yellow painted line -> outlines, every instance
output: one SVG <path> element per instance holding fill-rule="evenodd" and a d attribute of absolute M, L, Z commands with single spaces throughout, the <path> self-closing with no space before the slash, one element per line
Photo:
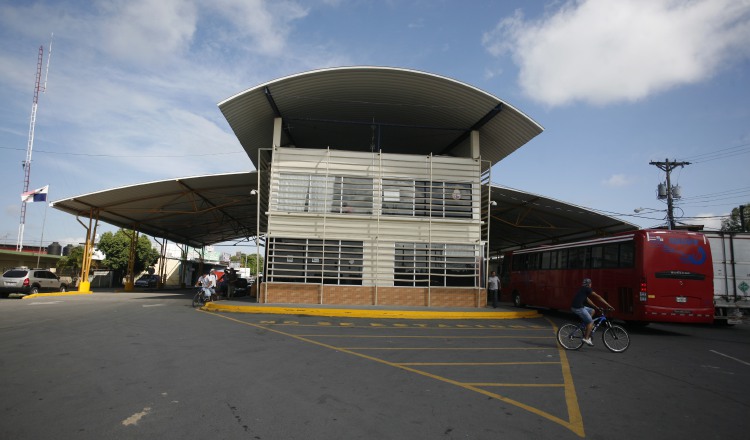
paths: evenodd
<path fill-rule="evenodd" d="M 309 307 L 257 306 L 240 306 L 219 304 L 211 302 L 201 308 L 207 311 L 214 312 L 229 312 L 263 314 L 274 314 L 337 317 L 396 319 L 506 319 L 538 318 L 542 316 L 535 310 L 512 312 L 459 311 L 439 311 L 381 310 L 359 309 L 342 309 Z"/>
<path fill-rule="evenodd" d="M 566 350 L 557 344 L 563 374 L 564 390 L 568 411 L 568 425 L 569 429 L 581 437 L 585 437 L 585 433 L 583 423 L 582 416 L 578 402 L 577 396 L 569 363 L 567 359 Z M 552 326 L 553 331 L 556 335 L 558 328 L 550 319 L 546 318 Z"/>
<path fill-rule="evenodd" d="M 471 336 L 459 335 L 444 336 L 437 335 L 433 336 L 417 335 L 350 335 L 328 334 L 298 334 L 297 336 L 305 337 L 330 338 L 377 339 L 387 338 L 400 339 L 483 339 L 519 339 L 518 335 L 509 336 L 497 335 L 487 335 L 483 336 L 475 335 Z M 555 339 L 554 337 L 548 336 L 523 336 L 524 339 Z"/>
<path fill-rule="evenodd" d="M 22 299 L 28 299 L 40 297 L 50 297 L 63 296 L 82 295 L 86 295 L 93 294 L 92 290 L 88 292 L 68 291 L 70 292 L 56 292 L 40 293 L 27 295 L 22 297 Z"/>
<path fill-rule="evenodd" d="M 468 326 L 464 325 L 415 323 L 393 323 L 387 324 L 372 322 L 365 325 L 358 325 L 348 322 L 320 322 L 312 324 L 303 324 L 298 321 L 286 320 L 281 321 L 269 320 L 261 320 L 256 323 L 262 325 L 291 327 L 334 328 L 355 328 L 378 329 L 411 329 L 434 330 L 495 330 L 518 331 L 524 330 L 529 331 L 548 331 L 548 328 L 542 328 L 534 325 L 520 326 L 480 325 L 480 324 Z"/>
<path fill-rule="evenodd" d="M 232 318 L 228 316 L 215 313 L 210 314 L 244 325 L 272 332 L 340 352 L 346 353 L 386 365 L 397 368 L 473 391 L 518 407 L 569 429 L 578 435 L 584 437 L 582 421 L 575 396 L 574 388 L 572 401 L 575 405 L 575 409 L 571 409 L 570 404 L 568 382 L 572 387 L 572 376 L 568 373 L 571 381 L 566 380 L 565 394 L 568 407 L 569 418 L 578 413 L 578 418 L 570 422 L 534 407 L 475 386 L 423 371 L 391 362 L 364 354 L 345 349 L 268 327 Z"/>
<path fill-rule="evenodd" d="M 429 362 L 418 362 L 396 363 L 394 364 L 401 366 L 493 366 L 516 365 L 559 365 L 561 362 L 556 362 L 538 361 L 534 362 L 530 361 L 531 362 L 461 362 L 451 363 Z"/>
<path fill-rule="evenodd" d="M 526 387 L 553 388 L 557 388 L 564 387 L 566 384 L 543 384 L 535 383 L 531 384 L 521 383 L 465 383 L 466 385 L 486 387 Z"/>
<path fill-rule="evenodd" d="M 494 351 L 500 350 L 504 351 L 531 350 L 556 350 L 556 348 L 546 347 L 341 347 L 350 350 L 429 350 L 458 351 L 465 350 L 475 351 L 479 350 Z"/>

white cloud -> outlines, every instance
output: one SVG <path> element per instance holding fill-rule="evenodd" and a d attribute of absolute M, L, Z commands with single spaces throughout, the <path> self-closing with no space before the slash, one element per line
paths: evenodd
<path fill-rule="evenodd" d="M 115 2 L 109 1 L 98 2 L 103 16 L 96 21 L 99 35 L 98 41 L 110 55 L 123 60 L 145 63 L 162 63 L 167 62 L 181 55 L 187 49 L 196 29 L 198 16 L 196 7 L 190 2 L 179 0 L 124 0 Z"/>
<path fill-rule="evenodd" d="M 296 2 L 279 0 L 280 1 L 248 0 L 207 0 L 201 2 L 206 12 L 217 14 L 233 25 L 230 31 L 224 33 L 224 38 L 235 40 L 250 36 L 250 41 L 245 42 L 245 47 L 248 51 L 271 55 L 277 54 L 285 48 L 287 38 L 291 30 L 291 23 L 308 15 L 308 10 Z"/>
<path fill-rule="evenodd" d="M 721 221 L 722 217 L 714 213 L 700 213 L 696 215 L 697 219 L 691 219 L 689 223 L 694 224 L 701 224 L 704 226 L 704 230 L 720 230 L 722 225 L 721 226 Z M 727 213 L 723 215 L 730 215 Z"/>
<path fill-rule="evenodd" d="M 614 174 L 607 179 L 602 181 L 605 186 L 616 187 L 622 187 L 627 186 L 633 183 L 635 181 L 632 177 L 622 174 Z"/>
<path fill-rule="evenodd" d="M 510 52 L 520 68 L 520 85 L 526 94 L 538 101 L 551 106 L 563 105 L 578 101 L 599 105 L 624 101 L 634 101 L 677 86 L 699 82 L 712 76 L 722 65 L 750 56 L 750 0 L 569 0 L 553 13 L 537 21 L 526 21 L 520 11 L 500 21 L 497 26 L 482 37 L 485 48 L 496 57 Z"/>

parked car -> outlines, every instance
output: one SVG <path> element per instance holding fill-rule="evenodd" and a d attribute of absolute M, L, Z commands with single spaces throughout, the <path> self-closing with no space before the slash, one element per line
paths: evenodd
<path fill-rule="evenodd" d="M 38 293 L 43 291 L 52 292 L 64 292 L 68 290 L 68 285 L 64 282 L 54 273 L 46 269 L 31 269 L 24 267 L 18 267 L 7 271 L 0 276 L 0 295 L 7 298 L 10 293 L 20 293 L 25 295 Z"/>
<path fill-rule="evenodd" d="M 158 287 L 159 275 L 144 275 L 135 281 L 134 285 L 137 287 Z"/>

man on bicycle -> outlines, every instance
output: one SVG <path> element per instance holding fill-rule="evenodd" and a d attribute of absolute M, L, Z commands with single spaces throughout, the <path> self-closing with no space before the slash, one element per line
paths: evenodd
<path fill-rule="evenodd" d="M 587 303 L 594 307 L 597 307 L 596 303 L 592 301 L 591 297 L 595 298 L 601 303 L 605 304 L 609 309 L 614 309 L 608 302 L 595 292 L 591 288 L 592 283 L 590 278 L 584 278 L 582 285 L 576 293 L 571 304 L 571 309 L 582 321 L 586 326 L 585 333 L 583 341 L 588 345 L 593 346 L 591 335 L 593 327 L 593 319 L 594 309 L 585 305 Z"/>

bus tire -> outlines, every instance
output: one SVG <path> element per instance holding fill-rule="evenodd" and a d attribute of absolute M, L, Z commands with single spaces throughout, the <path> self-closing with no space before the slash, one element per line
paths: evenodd
<path fill-rule="evenodd" d="M 523 303 L 522 303 L 520 294 L 517 290 L 512 293 L 512 301 L 514 306 L 517 307 L 523 307 Z"/>

